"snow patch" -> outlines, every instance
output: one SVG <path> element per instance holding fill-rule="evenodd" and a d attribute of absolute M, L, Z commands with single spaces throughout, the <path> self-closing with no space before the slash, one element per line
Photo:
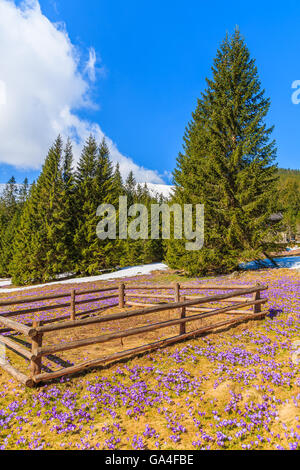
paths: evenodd
<path fill-rule="evenodd" d="M 132 267 L 123 268 L 117 271 L 110 273 L 94 276 L 78 278 L 69 279 L 61 281 L 54 281 L 50 283 L 36 285 L 16 288 L 6 289 L 0 289 L 0 293 L 8 293 L 17 291 L 21 291 L 31 289 L 35 289 L 41 287 L 58 284 L 72 284 L 101 281 L 104 280 L 111 280 L 149 274 L 154 271 L 159 270 L 163 270 L 168 269 L 168 266 L 163 263 L 150 263 L 152 264 L 134 266 Z M 11 281 L 6 280 L 7 284 L 2 285 L 10 285 Z"/>
<path fill-rule="evenodd" d="M 146 182 L 147 186 L 150 193 L 153 197 L 158 197 L 156 196 L 162 195 L 167 198 L 170 198 L 172 195 L 175 186 L 164 184 L 160 184 L 150 183 Z"/>

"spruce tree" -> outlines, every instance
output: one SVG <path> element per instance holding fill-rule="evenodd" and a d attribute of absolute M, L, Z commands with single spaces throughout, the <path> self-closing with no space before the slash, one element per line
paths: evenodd
<path fill-rule="evenodd" d="M 28 284 L 33 282 L 39 277 L 38 273 L 38 269 L 36 269 L 36 261 L 35 256 L 32 250 L 32 239 L 33 235 L 39 227 L 39 222 L 36 217 L 37 211 L 37 191 L 35 182 L 34 181 L 30 188 L 27 200 L 26 201 L 21 215 L 13 245 L 13 257 L 10 266 L 10 272 L 12 276 L 12 280 L 14 284 L 19 285 Z"/>
<path fill-rule="evenodd" d="M 76 228 L 76 216 L 77 218 L 75 202 L 75 177 L 73 167 L 73 153 L 72 144 L 69 138 L 68 139 L 64 149 L 62 167 L 62 182 L 63 192 L 62 197 L 64 202 L 65 216 L 65 229 L 66 227 L 65 239 L 68 261 L 68 269 L 72 272 L 75 268 L 75 262 L 76 260 L 74 242 L 74 236 Z"/>
<path fill-rule="evenodd" d="M 15 178 L 13 176 L 5 186 L 3 193 L 0 199 L 0 275 L 7 277 L 10 275 L 10 271 L 9 267 L 11 262 L 12 254 L 12 245 L 19 218 L 19 212 L 20 210 L 18 200 L 18 189 Z"/>
<path fill-rule="evenodd" d="M 85 251 L 88 241 L 89 236 L 87 233 L 87 220 L 91 213 L 95 213 L 94 188 L 94 180 L 96 172 L 96 164 L 98 148 L 97 147 L 97 143 L 94 137 L 90 135 L 83 148 L 75 173 L 75 181 L 74 204 L 76 215 L 76 225 L 74 235 L 75 263 L 75 268 L 77 273 L 86 273 L 86 258 Z"/>
<path fill-rule="evenodd" d="M 112 178 L 111 197 L 111 203 L 114 204 L 118 204 L 119 200 L 119 197 L 125 194 L 125 191 L 123 182 L 122 177 L 120 171 L 119 163 L 117 163 L 114 170 Z"/>
<path fill-rule="evenodd" d="M 23 183 L 19 189 L 18 194 L 18 202 L 20 206 L 21 204 L 21 208 L 23 207 L 27 199 L 29 192 L 29 187 L 28 178 L 26 177 L 23 182 Z"/>
<path fill-rule="evenodd" d="M 96 170 L 94 182 L 94 189 L 95 205 L 94 210 L 89 216 L 87 227 L 87 232 L 89 235 L 90 243 L 86 250 L 86 254 L 89 259 L 88 268 L 88 273 L 96 273 L 105 268 L 109 268 L 113 267 L 114 254 L 116 251 L 115 240 L 101 240 L 98 238 L 96 229 L 100 218 L 97 215 L 97 209 L 100 204 L 114 204 L 114 196 L 112 192 L 113 182 L 113 166 L 110 157 L 109 150 L 105 138 L 103 138 L 99 146 L 97 158 Z"/>
<path fill-rule="evenodd" d="M 133 240 L 128 237 L 127 239 L 123 241 L 123 245 L 122 256 L 120 260 L 121 266 L 125 266 L 132 265 L 139 263 L 142 250 L 140 240 Z M 124 194 L 127 198 L 127 202 L 128 210 L 134 203 L 138 202 L 136 198 L 136 190 L 137 184 L 133 172 L 134 171 L 130 171 L 125 181 L 124 188 Z M 131 217 L 127 218 L 128 225 L 135 218 Z"/>
<path fill-rule="evenodd" d="M 111 266 L 116 267 L 120 265 L 121 261 L 124 256 L 124 252 L 126 240 L 120 239 L 119 234 L 119 197 L 125 195 L 125 191 L 123 182 L 122 177 L 120 172 L 119 163 L 117 163 L 113 172 L 111 186 L 109 202 L 111 204 L 115 207 L 116 211 L 116 232 L 117 236 L 116 240 L 108 241 L 107 247 L 110 252 L 110 262 Z"/>
<path fill-rule="evenodd" d="M 76 268 L 78 273 L 85 274 L 97 274 L 104 268 L 110 267 L 112 256 L 112 247 L 108 240 L 100 240 L 97 236 L 96 230 L 99 219 L 96 214 L 98 206 L 101 204 L 110 203 L 113 180 L 113 168 L 110 159 L 108 147 L 104 138 L 98 148 L 95 138 L 90 136 L 83 149 L 76 173 L 76 190 L 75 195 L 78 221 L 74 238 L 76 253 Z"/>
<path fill-rule="evenodd" d="M 150 216 L 151 212 L 151 205 L 159 203 L 158 199 L 151 196 L 146 183 L 142 186 L 140 182 L 137 184 L 132 171 L 130 172 L 125 183 L 125 193 L 127 197 L 128 208 L 133 204 L 142 204 L 147 207 L 148 219 L 148 239 L 140 238 L 135 240 L 128 238 L 123 243 L 122 257 L 120 261 L 122 266 L 131 265 L 142 263 L 145 264 L 156 261 L 161 260 L 163 256 L 162 240 L 151 240 L 151 220 Z M 136 217 L 128 217 L 128 225 Z"/>
<path fill-rule="evenodd" d="M 130 171 L 126 179 L 125 184 L 125 193 L 127 197 L 127 202 L 128 206 L 131 206 L 134 202 L 135 197 L 136 199 L 136 186 L 137 184 L 134 175 L 132 171 Z"/>
<path fill-rule="evenodd" d="M 14 254 L 12 266 L 13 283 L 31 283 L 37 281 L 47 281 L 53 279 L 58 274 L 66 272 L 69 266 L 69 260 L 66 240 L 67 232 L 68 209 L 65 205 L 62 172 L 62 140 L 59 136 L 49 151 L 36 185 L 32 186 L 29 197 L 24 207 L 14 245 Z"/>
<path fill-rule="evenodd" d="M 270 106 L 270 100 L 265 98 L 258 75 L 256 66 L 240 33 L 237 29 L 231 37 L 226 37 L 217 53 L 212 70 L 212 78 L 207 80 L 207 86 L 200 99 L 185 132 L 183 150 L 179 155 L 174 173 L 175 194 L 172 202 L 197 204 L 202 203 L 205 207 L 205 236 L 204 247 L 198 251 L 186 251 L 185 240 L 171 240 L 167 245 L 166 260 L 171 267 L 182 268 L 192 274 L 204 274 L 230 271 L 238 267 L 239 261 L 260 258 L 274 248 L 275 230 L 271 227 L 269 219 L 276 206 L 276 168 L 274 161 L 276 153 L 275 144 L 271 139 L 272 128 L 267 127 L 265 119 Z"/>
<path fill-rule="evenodd" d="M 113 166 L 110 158 L 109 150 L 104 137 L 98 149 L 94 187 L 94 195 L 97 200 L 98 204 L 102 204 L 110 201 L 112 194 L 111 194 L 113 175 Z"/>
<path fill-rule="evenodd" d="M 18 195 L 18 187 L 14 176 L 12 176 L 5 186 L 2 196 L 2 199 L 4 203 L 6 210 L 7 216 L 9 217 L 11 213 L 15 211 L 16 210 Z"/>

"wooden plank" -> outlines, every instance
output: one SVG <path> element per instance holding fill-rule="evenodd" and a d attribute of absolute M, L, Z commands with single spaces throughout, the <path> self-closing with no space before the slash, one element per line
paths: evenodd
<path fill-rule="evenodd" d="M 180 285 L 179 283 L 175 283 L 174 288 L 174 300 L 175 302 L 179 302 L 180 300 Z M 184 298 L 183 300 L 185 300 Z"/>
<path fill-rule="evenodd" d="M 17 300 L 7 300 L 1 301 L 0 299 L 0 307 L 3 306 L 22 304 L 29 303 L 34 303 L 34 302 L 47 300 L 63 298 L 68 297 L 70 296 L 70 292 L 65 292 L 67 293 L 45 295 L 41 296 L 29 297 Z M 85 290 L 77 292 L 77 296 L 93 293 L 99 292 L 103 292 L 117 289 L 117 287 L 109 287 L 105 288 L 97 288 Z"/>
<path fill-rule="evenodd" d="M 32 359 L 32 354 L 28 349 L 10 338 L 6 336 L 0 335 L 0 344 L 3 343 L 15 352 L 18 353 L 26 358 L 30 360 Z"/>
<path fill-rule="evenodd" d="M 128 301 L 127 300 L 126 305 L 140 307 L 146 307 L 158 305 L 162 305 L 164 303 L 142 302 Z M 165 304 L 168 302 L 164 302 Z M 170 305 L 169 303 L 168 305 Z"/>
<path fill-rule="evenodd" d="M 31 328 L 19 322 L 6 318 L 4 318 L 0 316 L 0 323 L 1 323 L 5 326 L 11 329 L 21 333 L 27 336 L 31 336 L 34 332 L 35 331 Z"/>
<path fill-rule="evenodd" d="M 162 305 L 163 304 L 155 303 L 145 303 L 128 301 L 128 302 L 125 303 L 129 306 L 138 307 L 146 307 L 158 305 Z M 201 312 L 210 311 L 214 310 L 215 307 L 211 307 L 190 307 L 185 310 L 190 311 L 196 311 Z M 229 311 L 236 313 L 238 311 L 236 310 Z M 231 307 L 234 308 L 234 306 Z"/>
<path fill-rule="evenodd" d="M 216 307 L 211 306 L 209 307 L 190 307 L 186 308 L 186 311 L 194 311 L 203 312 L 210 311 L 214 311 Z M 162 304 L 154 303 L 149 303 L 133 302 L 129 301 L 128 300 L 127 305 L 132 306 L 148 307 L 151 306 L 160 305 Z M 230 306 L 234 309 L 230 309 L 230 313 L 241 313 L 241 310 L 234 310 L 235 305 L 233 306 L 234 305 Z M 265 303 L 269 299 L 262 299 L 260 303 L 261 304 Z M 245 305 L 243 306 L 248 307 L 249 303 L 248 302 L 243 304 Z M 248 312 L 252 311 L 247 309 Z M 253 306 L 253 303 L 249 304 Z"/>
<path fill-rule="evenodd" d="M 32 308 L 6 312 L 0 312 L 0 317 L 6 317 L 19 316 L 19 315 L 35 313 L 40 312 L 51 310 L 68 307 L 71 305 L 68 301 L 67 303 L 50 305 L 46 305 Z"/>
<path fill-rule="evenodd" d="M 0 306 L 16 305 L 54 299 L 69 297 L 71 293 L 67 292 L 60 294 L 52 294 L 40 296 L 30 297 L 25 298 L 17 300 L 8 300 L 0 301 Z M 253 288 L 253 286 L 247 286 L 227 285 L 199 284 L 197 285 L 182 285 L 181 288 L 184 289 L 204 289 L 227 290 L 229 289 L 242 290 L 246 288 Z M 173 286 L 167 285 L 151 285 L 153 286 L 145 285 L 128 285 L 127 289 L 134 289 L 138 290 L 165 289 L 171 290 Z M 118 290 L 118 286 L 109 287 L 89 289 L 77 292 L 77 296 L 85 295 L 90 293 L 103 292 L 114 290 Z M 46 306 L 42 307 L 45 310 L 49 308 L 61 308 L 66 307 L 70 304 L 58 304 L 57 307 L 51 306 Z M 39 306 L 38 310 L 30 309 L 30 312 L 21 312 L 24 313 L 33 313 L 34 311 L 38 311 L 42 308 Z M 13 313 L 17 316 L 17 311 Z M 5 312 L 4 314 L 10 313 L 12 312 Z M 83 301 L 79 301 L 78 303 L 82 302 Z"/>
<path fill-rule="evenodd" d="M 185 285 L 180 283 L 180 289 L 183 290 L 187 289 L 198 290 L 208 289 L 221 290 L 225 290 L 232 289 L 236 290 L 253 289 L 254 285 L 243 285 L 226 284 L 228 285 L 220 284 L 199 284 L 195 285 L 189 284 Z M 126 289 L 131 290 L 166 290 L 164 289 L 172 290 L 174 286 L 170 285 L 145 285 L 139 284 L 135 285 L 126 284 Z"/>
<path fill-rule="evenodd" d="M 31 376 L 32 378 L 35 374 L 36 375 L 41 373 L 41 357 L 38 357 L 38 351 L 42 346 L 43 333 L 39 332 L 36 332 L 36 335 L 32 337 L 32 346 L 31 350 L 32 354 L 32 358 L 30 362 Z M 35 320 L 34 320 L 32 324 L 33 329 L 36 331 L 36 329 L 40 326 L 40 322 Z"/>
<path fill-rule="evenodd" d="M 116 294 L 113 294 L 101 297 L 92 297 L 94 298 L 80 300 L 76 300 L 76 305 L 80 305 L 86 303 L 91 303 L 99 300 L 100 301 L 118 297 L 118 296 L 117 292 Z M 77 298 L 79 294 L 76 291 L 76 293 Z"/>
<path fill-rule="evenodd" d="M 256 315 L 243 316 L 232 320 L 228 320 L 225 322 L 219 322 L 223 325 L 217 324 L 203 328 L 198 329 L 180 336 L 168 338 L 120 352 L 114 353 L 105 357 L 88 361 L 49 373 L 45 373 L 34 376 L 33 380 L 37 383 L 50 380 L 67 375 L 69 375 L 109 362 L 144 352 L 153 350 L 182 341 L 189 338 L 195 337 L 224 325 L 237 324 L 243 321 L 254 320 L 258 318 L 262 318 L 268 312 L 266 311 Z"/>
<path fill-rule="evenodd" d="M 226 290 L 230 289 L 239 290 L 249 289 L 255 287 L 254 285 L 239 285 L 229 284 L 225 285 L 211 284 L 196 284 L 198 285 L 185 284 L 187 285 L 181 284 L 180 287 L 181 290 L 189 289 L 198 290 L 209 289 L 222 290 Z M 133 285 L 127 284 L 127 289 L 129 290 L 133 289 L 140 290 L 149 290 L 153 289 L 158 290 L 163 289 L 161 290 L 167 289 L 171 290 L 173 286 L 169 285 L 143 285 L 141 284 L 137 285 Z"/>
<path fill-rule="evenodd" d="M 220 302 L 238 302 L 245 301 L 248 299 L 245 297 L 238 296 L 240 297 L 235 297 L 231 299 L 230 298 L 223 300 L 225 299 L 220 300 Z M 196 298 L 197 294 L 192 294 L 194 295 L 185 295 L 186 299 L 191 299 Z M 247 298 L 250 300 L 252 300 L 252 298 Z M 200 296 L 199 298 L 201 298 Z"/>
<path fill-rule="evenodd" d="M 260 299 L 256 301 L 251 300 L 251 301 L 244 302 L 244 307 L 247 307 L 258 304 L 262 305 L 268 301 L 268 299 Z M 190 307 L 186 310 L 191 311 L 196 311 L 203 312 L 208 311 L 212 311 L 217 307 Z M 231 309 L 233 310 L 228 311 L 228 313 L 236 313 L 240 314 L 243 310 L 241 306 L 240 308 L 238 305 L 234 305 L 230 307 L 236 307 L 234 308 L 239 309 L 241 310 L 237 310 Z M 252 311 L 247 309 L 245 312 L 250 312 Z"/>
<path fill-rule="evenodd" d="M 75 305 L 76 299 L 76 293 L 75 289 L 72 289 L 71 294 L 71 308 L 70 319 L 74 321 L 75 320 L 76 312 L 76 303 Z"/>
<path fill-rule="evenodd" d="M 112 286 L 110 287 L 96 288 L 84 290 L 82 291 L 77 291 L 77 296 L 89 294 L 91 293 L 106 292 L 119 289 L 118 288 L 118 286 Z"/>
<path fill-rule="evenodd" d="M 126 297 L 131 298 L 147 298 L 168 299 L 173 299 L 175 295 L 169 294 L 158 294 L 138 293 L 126 293 Z M 219 300 L 221 301 L 219 302 L 239 302 L 247 300 L 247 298 L 241 297 L 236 297 L 232 299 Z M 190 299 L 201 298 L 198 294 L 198 297 L 196 293 L 192 295 L 185 295 L 185 299 Z"/>
<path fill-rule="evenodd" d="M 255 302 L 253 305 L 253 313 L 259 313 L 261 310 L 261 303 Z M 256 300 L 260 300 L 261 296 L 260 298 L 260 291 L 258 291 L 253 294 L 253 300 L 258 301 Z"/>
<path fill-rule="evenodd" d="M 107 310 L 108 307 L 112 307 L 109 305 L 105 305 L 101 308 L 98 307 L 96 308 L 84 311 L 77 312 L 75 316 L 77 317 L 101 312 L 103 310 Z M 70 318 L 69 314 L 67 314 L 62 316 L 45 320 L 43 321 L 43 325 L 54 323 L 61 324 L 59 322 Z M 9 332 L 13 331 L 9 328 L 5 328 L 7 329 L 0 329 L 0 334 L 3 333 Z M 30 326 L 31 328 L 31 323 L 25 323 L 26 326 Z"/>
<path fill-rule="evenodd" d="M 7 317 L 11 317 L 18 316 L 24 314 L 28 314 L 47 311 L 50 310 L 65 308 L 70 306 L 70 305 L 69 301 L 68 303 L 49 305 L 32 308 L 28 309 L 24 309 L 16 311 L 8 312 L 0 312 L 0 316 Z M 98 297 L 90 299 L 76 300 L 75 305 L 81 305 L 87 303 L 93 302 L 99 300 L 105 300 L 118 297 L 118 294 L 113 294 L 115 295 L 111 295 L 102 297 Z M 76 295 L 78 296 L 77 292 Z"/>
<path fill-rule="evenodd" d="M 136 316 L 142 315 L 142 316 L 158 312 L 180 308 L 185 305 L 187 307 L 195 305 L 207 303 L 211 296 L 209 297 L 197 298 L 197 299 L 181 302 L 162 304 L 157 304 L 150 307 L 143 309 L 133 310 L 128 310 L 121 313 L 117 313 L 108 315 L 97 319 L 91 319 L 81 320 L 77 322 L 73 322 L 67 321 L 60 324 L 40 327 L 38 331 L 48 332 L 51 331 L 55 331 L 73 327 L 78 327 L 89 324 L 96 323 L 103 323 L 109 321 L 119 320 Z M 231 297 L 235 295 L 240 295 L 237 290 L 236 293 L 218 294 L 213 296 L 215 300 Z M 252 288 L 250 289 L 245 289 L 245 293 L 252 293 L 257 288 Z M 262 286 L 259 290 L 265 290 L 268 288 L 266 286 Z M 232 306 L 226 307 L 224 308 L 228 309 L 232 308 Z"/>
<path fill-rule="evenodd" d="M 141 285 L 143 284 L 134 285 L 126 284 L 126 289 L 129 290 L 133 289 L 134 290 L 153 290 L 151 289 L 160 290 L 165 290 L 165 289 L 169 290 L 173 290 L 175 288 L 171 285 Z"/>
<path fill-rule="evenodd" d="M 9 364 L 7 363 L 2 363 L 1 361 L 0 366 L 0 367 L 12 376 L 18 381 L 28 387 L 33 387 L 34 385 L 34 383 L 32 379 L 21 372 Z"/>
<path fill-rule="evenodd" d="M 35 313 L 38 312 L 64 308 L 69 307 L 69 302 L 67 303 L 59 304 L 42 306 L 28 309 L 24 309 L 16 311 L 10 312 L 0 312 L 0 316 L 7 317 L 13 317 L 25 314 Z M 170 294 L 170 295 L 159 294 L 125 293 L 126 298 L 132 298 L 136 297 L 138 298 L 143 297 L 141 298 L 173 299 L 174 295 Z M 86 303 L 93 302 L 99 299 L 101 301 L 106 299 L 117 298 L 118 294 L 111 295 L 102 297 L 98 297 L 90 299 L 85 299 L 80 301 L 76 300 L 76 305 L 80 305 Z M 185 299 L 192 299 L 196 298 L 197 294 L 192 295 L 187 295 Z M 236 297 L 236 300 L 230 299 L 231 302 L 235 302 L 242 299 L 246 300 L 241 297 Z M 135 303 L 131 305 L 136 305 L 143 306 L 149 304 L 139 304 Z M 220 302 L 228 302 L 229 300 L 224 300 L 220 300 Z M 130 301 L 126 301 L 126 304 L 130 305 Z M 76 297 L 81 294 L 76 293 Z"/>
<path fill-rule="evenodd" d="M 184 335 L 186 332 L 186 323 L 184 322 L 179 325 L 179 335 Z M 182 308 L 181 306 L 180 317 L 181 319 L 186 317 L 186 308 L 184 305 Z M 184 302 L 186 300 L 184 296 L 180 299 Z"/>
<path fill-rule="evenodd" d="M 170 299 L 174 299 L 174 294 L 157 294 L 139 293 L 126 293 L 126 298 L 157 298 Z"/>
<path fill-rule="evenodd" d="M 118 295 L 119 303 L 119 308 L 124 308 L 124 299 L 125 289 L 125 285 L 126 284 L 122 283 L 119 286 L 119 291 Z"/>
<path fill-rule="evenodd" d="M 16 305 L 19 304 L 31 303 L 39 301 L 49 300 L 53 299 L 69 297 L 71 293 L 63 293 L 61 294 L 54 294 L 41 296 L 31 297 L 21 299 L 17 300 L 8 300 L 0 301 L 0 306 Z"/>
<path fill-rule="evenodd" d="M 213 309 L 208 307 L 191 307 L 186 309 L 188 313 L 189 312 L 206 312 L 213 311 Z M 227 314 L 240 314 L 244 312 L 251 312 L 251 310 L 247 309 L 242 309 L 236 310 L 232 309 L 227 312 Z"/>
<path fill-rule="evenodd" d="M 211 284 L 207 283 L 209 284 L 205 284 L 189 285 L 190 284 L 185 285 L 181 285 L 181 290 L 188 289 L 201 290 L 205 289 L 224 290 L 232 289 L 236 290 L 240 290 L 249 289 L 255 287 L 254 285 L 239 285 L 229 284 L 225 285 Z"/>
<path fill-rule="evenodd" d="M 77 340 L 39 348 L 37 354 L 39 356 L 67 350 L 74 349 L 91 345 L 107 342 L 111 340 L 132 336 L 140 333 L 144 333 L 176 325 L 182 323 L 195 321 L 204 317 L 203 313 L 183 318 L 166 321 L 135 328 L 115 332 L 95 337 L 86 338 L 81 340 Z M 209 313 L 209 316 L 216 315 L 230 311 L 231 306 L 226 306 L 228 307 L 219 308 Z M 186 301 L 175 304 L 178 306 L 185 307 L 188 302 Z M 244 306 L 244 302 L 238 306 Z M 103 317 L 97 321 L 98 324 Z M 78 326 L 78 322 L 74 325 Z"/>
<path fill-rule="evenodd" d="M 176 303 L 180 301 L 180 300 L 184 301 L 186 300 L 184 297 L 180 298 L 180 285 L 179 283 L 175 283 L 174 288 L 174 302 Z M 182 312 L 185 312 L 185 307 L 182 307 L 177 310 L 179 317 L 180 319 L 181 317 Z M 181 324 L 179 327 L 179 331 L 182 332 L 184 328 L 185 331 L 185 324 Z"/>

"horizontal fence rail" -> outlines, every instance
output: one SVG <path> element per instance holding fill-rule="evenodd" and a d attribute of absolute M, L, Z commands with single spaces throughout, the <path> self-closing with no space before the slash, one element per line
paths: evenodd
<path fill-rule="evenodd" d="M 16 304 L 33 303 L 39 301 L 49 300 L 70 297 L 71 293 L 69 291 L 68 293 L 54 294 L 50 294 L 42 296 L 27 297 L 27 298 L 16 300 L 10 300 L 2 301 L 0 300 L 0 306 L 18 305 Z M 92 293 L 109 291 L 118 289 L 118 287 L 112 286 L 113 287 L 99 288 L 90 289 L 88 290 L 78 291 L 77 295 L 84 295 Z"/>
<path fill-rule="evenodd" d="M 147 351 L 153 350 L 185 340 L 210 331 L 223 326 L 237 325 L 248 320 L 253 320 L 262 318 L 268 312 L 266 311 L 258 314 L 244 315 L 238 318 L 222 321 L 209 326 L 198 329 L 188 333 L 154 342 L 134 348 L 112 354 L 105 357 L 84 362 L 83 363 L 68 367 L 49 373 L 42 373 L 33 377 L 33 381 L 36 383 L 52 380 L 56 378 L 80 372 L 86 369 L 100 365 L 109 362 L 120 359 Z"/>
<path fill-rule="evenodd" d="M 244 321 L 263 318 L 268 311 L 262 311 L 262 306 L 268 299 L 259 295 L 269 287 L 259 284 L 255 286 L 243 285 L 225 285 L 211 284 L 187 285 L 176 283 L 172 285 L 133 285 L 121 283 L 122 284 L 101 288 L 86 289 L 81 291 L 73 289 L 67 293 L 45 295 L 16 300 L 0 301 L 0 306 L 11 306 L 50 300 L 69 298 L 69 302 L 52 305 L 35 306 L 19 310 L 0 313 L 0 322 L 5 328 L 1 330 L 0 340 L 7 348 L 30 362 L 31 374 L 29 378 L 9 364 L 0 364 L 1 367 L 26 386 L 76 372 L 136 353 L 154 349 L 211 331 L 227 325 L 234 325 Z M 146 334 L 150 332 L 175 326 L 179 326 L 179 334 L 175 336 L 119 352 L 47 373 L 42 372 L 42 357 L 61 352 L 120 339 L 133 336 Z M 43 347 L 44 334 L 83 327 L 139 317 L 143 319 L 149 315 L 173 310 L 179 314 L 177 318 L 152 323 L 147 325 L 124 329 L 108 333 L 71 341 L 64 341 Z M 69 307 L 69 313 L 45 320 L 25 320 L 25 324 L 7 317 L 31 314 Z M 233 315 L 233 317 L 187 332 L 186 325 L 202 319 L 224 314 Z M 98 307 L 84 311 L 75 310 L 78 305 L 99 302 Z M 223 290 L 227 293 L 213 293 L 202 295 L 193 292 L 187 293 L 194 290 Z M 27 343 L 14 336 L 3 336 L 8 332 L 29 337 L 30 349 Z M 111 307 L 118 307 L 122 311 L 98 315 Z M 102 304 L 103 301 L 115 298 L 119 301 L 113 305 Z M 104 293 L 104 295 L 90 298 L 82 298 L 82 296 L 94 293 Z M 224 306 L 208 305 L 216 303 L 228 303 Z M 127 306 L 144 308 L 123 310 Z M 148 292 L 153 290 L 169 292 L 161 293 Z"/>

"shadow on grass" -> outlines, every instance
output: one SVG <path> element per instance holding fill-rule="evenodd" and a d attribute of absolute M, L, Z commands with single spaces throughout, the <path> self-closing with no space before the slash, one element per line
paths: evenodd
<path fill-rule="evenodd" d="M 269 308 L 269 314 L 267 314 L 267 317 L 272 319 L 276 317 L 282 313 L 283 313 L 283 310 L 281 309 L 275 309 L 271 308 L 270 310 Z"/>
<path fill-rule="evenodd" d="M 157 351 L 163 350 L 170 347 L 174 345 L 182 344 L 188 341 L 201 337 L 205 337 L 213 334 L 217 334 L 226 332 L 238 326 L 244 325 L 250 322 L 254 324 L 258 321 L 261 321 L 261 319 L 247 319 L 245 320 L 236 322 L 236 323 L 224 326 L 212 331 L 200 333 L 194 332 L 196 333 L 188 338 L 179 339 L 181 338 L 179 336 L 178 339 L 173 345 L 168 345 L 168 344 L 142 352 L 136 352 L 136 353 L 132 350 L 128 350 L 128 355 L 125 357 L 113 360 L 108 360 L 106 364 L 96 366 L 92 366 L 83 370 L 66 375 L 61 377 L 55 378 L 46 382 L 41 382 L 35 385 L 36 388 L 39 388 L 51 383 L 64 383 L 66 380 L 69 381 L 71 377 L 74 378 L 83 377 L 89 374 L 93 371 L 107 370 L 118 364 L 125 364 L 129 362 L 134 359 L 142 358 L 148 355 L 152 352 Z"/>

